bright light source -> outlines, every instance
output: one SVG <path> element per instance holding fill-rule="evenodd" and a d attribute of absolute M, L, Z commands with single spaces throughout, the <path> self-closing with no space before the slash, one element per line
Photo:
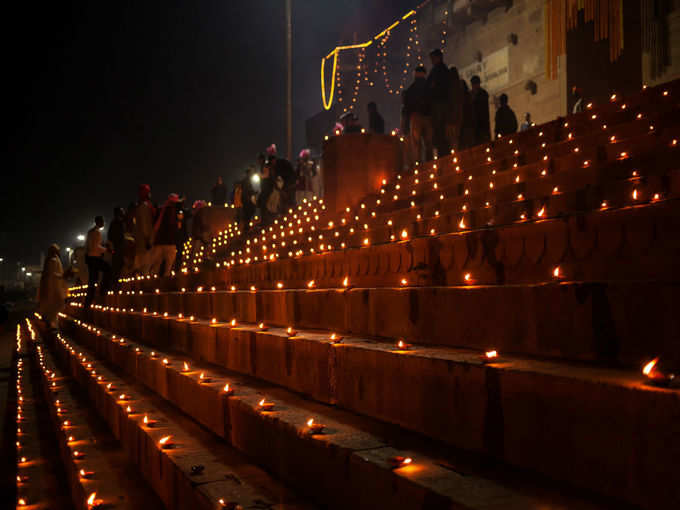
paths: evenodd
<path fill-rule="evenodd" d="M 80 241 L 85 241 L 85 235 L 82 234 L 78 234 L 77 236 L 77 240 Z"/>
<path fill-rule="evenodd" d="M 32 274 L 31 272 L 27 272 L 26 275 L 27 276 L 29 277 L 33 275 Z"/>
<path fill-rule="evenodd" d="M 253 174 L 251 178 L 252 183 L 255 184 L 259 184 L 260 182 L 260 178 L 259 174 Z"/>

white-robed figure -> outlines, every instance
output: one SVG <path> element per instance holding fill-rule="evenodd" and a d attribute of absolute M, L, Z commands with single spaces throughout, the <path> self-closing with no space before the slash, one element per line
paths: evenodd
<path fill-rule="evenodd" d="M 57 327 L 57 315 L 64 309 L 66 294 L 66 285 L 64 279 L 64 273 L 60 257 L 60 249 L 58 245 L 54 244 L 49 247 L 47 257 L 44 264 L 40 282 L 38 299 L 39 303 L 39 313 L 52 329 Z"/>

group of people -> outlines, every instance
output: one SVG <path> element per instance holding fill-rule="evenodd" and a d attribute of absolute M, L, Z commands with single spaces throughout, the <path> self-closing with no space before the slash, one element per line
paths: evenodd
<path fill-rule="evenodd" d="M 481 87 L 481 78 L 475 75 L 471 77 L 469 89 L 465 80 L 461 79 L 456 67 L 448 68 L 444 62 L 441 50 L 435 49 L 430 54 L 432 66 L 429 74 L 424 66 L 418 66 L 414 71 L 414 82 L 404 91 L 402 110 L 402 132 L 408 136 L 408 163 L 412 165 L 417 161 L 433 159 L 434 151 L 439 155 L 447 154 L 452 149 L 462 149 L 491 141 L 491 134 L 489 110 L 489 96 L 486 90 Z M 516 116 L 508 104 L 508 95 L 501 94 L 495 118 L 494 129 L 496 138 L 517 132 L 518 128 Z"/>
<path fill-rule="evenodd" d="M 244 177 L 233 185 L 232 202 L 237 211 L 237 219 L 244 230 L 248 230 L 251 222 L 258 211 L 263 225 L 269 225 L 276 216 L 294 207 L 305 198 L 311 198 L 317 185 L 318 175 L 316 162 L 312 159 L 310 149 L 303 149 L 300 153 L 294 168 L 291 162 L 284 158 L 278 156 L 276 145 L 272 144 L 266 149 L 266 154 L 262 153 L 258 155 L 257 166 L 252 165 L 246 169 Z"/>

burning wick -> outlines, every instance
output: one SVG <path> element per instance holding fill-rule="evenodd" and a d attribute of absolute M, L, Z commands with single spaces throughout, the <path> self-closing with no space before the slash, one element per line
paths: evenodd
<path fill-rule="evenodd" d="M 167 366 L 169 365 L 169 360 L 166 358 L 165 357 L 162 361 L 163 364 Z"/>
<path fill-rule="evenodd" d="M 126 409 L 127 414 L 133 413 L 132 412 L 132 410 L 130 406 L 128 405 Z"/>
<path fill-rule="evenodd" d="M 412 458 L 408 457 L 398 456 L 394 456 L 389 459 L 389 461 L 392 465 L 392 468 L 395 469 L 403 467 L 412 463 Z"/>
<path fill-rule="evenodd" d="M 330 342 L 333 344 L 337 344 L 342 343 L 343 337 L 334 333 L 333 332 L 330 336 Z"/>
<path fill-rule="evenodd" d="M 293 337 L 297 335 L 297 333 L 292 327 L 288 327 L 287 330 L 287 336 L 289 337 Z"/>
<path fill-rule="evenodd" d="M 233 319 L 229 322 L 229 326 L 233 328 L 234 327 L 236 326 L 237 322 L 235 318 Z"/>
<path fill-rule="evenodd" d="M 307 426 L 311 434 L 320 434 L 322 433 L 324 428 L 326 426 L 320 423 L 315 423 L 313 418 L 310 418 L 307 422 Z"/>
<path fill-rule="evenodd" d="M 125 395 L 126 394 L 122 394 L 117 398 L 121 401 L 124 401 L 129 400 L 129 396 Z"/>
<path fill-rule="evenodd" d="M 73 452 L 73 456 L 75 459 L 79 459 L 84 457 L 85 455 L 84 453 L 77 450 Z"/>
<path fill-rule="evenodd" d="M 211 320 L 211 324 L 215 324 L 217 323 L 217 319 L 216 318 L 212 318 Z"/>
<path fill-rule="evenodd" d="M 266 411 L 271 411 L 274 407 L 275 404 L 272 402 L 266 402 L 264 398 L 259 402 L 258 406 L 259 406 L 261 410 Z"/>
<path fill-rule="evenodd" d="M 498 361 L 498 354 L 496 350 L 490 350 L 486 352 L 480 357 L 482 362 L 485 363 L 495 362 Z"/>
<path fill-rule="evenodd" d="M 226 395 L 230 395 L 233 394 L 233 390 L 228 383 L 224 385 L 223 391 Z"/>
<path fill-rule="evenodd" d="M 679 383 L 675 381 L 675 374 L 665 374 L 658 369 L 657 366 L 659 359 L 658 357 L 645 364 L 642 370 L 643 374 L 647 377 L 647 382 L 652 385 L 662 387 L 677 386 Z"/>
<path fill-rule="evenodd" d="M 103 502 L 101 499 L 96 499 L 96 492 L 92 492 L 86 501 L 89 510 L 90 509 L 100 508 Z"/>
<path fill-rule="evenodd" d="M 201 383 L 205 383 L 210 382 L 211 379 L 210 378 L 205 376 L 203 372 L 201 372 L 199 376 L 199 382 Z"/>
<path fill-rule="evenodd" d="M 189 370 L 189 364 L 188 366 L 187 362 L 184 362 L 183 366 L 183 370 L 184 372 L 188 372 Z"/>
<path fill-rule="evenodd" d="M 553 271 L 553 277 L 557 279 L 561 279 L 562 278 L 562 274 L 560 266 L 556 266 Z"/>
<path fill-rule="evenodd" d="M 268 329 L 268 328 L 262 321 L 260 324 L 259 322 L 258 328 L 262 331 L 267 331 Z"/>
<path fill-rule="evenodd" d="M 156 421 L 152 419 L 149 419 L 147 415 L 145 415 L 143 419 L 143 422 L 145 426 L 149 427 L 153 427 Z"/>
<path fill-rule="evenodd" d="M 83 469 L 81 469 L 79 473 L 80 477 L 83 478 L 88 479 L 92 478 L 92 477 L 94 473 L 93 471 L 87 471 Z"/>
<path fill-rule="evenodd" d="M 172 446 L 172 442 L 170 441 L 172 436 L 165 436 L 159 440 L 159 444 L 162 449 L 167 449 L 171 447 Z"/>
<path fill-rule="evenodd" d="M 409 350 L 411 346 L 411 344 L 407 343 L 400 339 L 397 343 L 396 346 L 397 350 Z"/>

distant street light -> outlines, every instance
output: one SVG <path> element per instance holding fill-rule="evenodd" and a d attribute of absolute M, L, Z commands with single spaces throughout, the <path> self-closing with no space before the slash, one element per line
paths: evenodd
<path fill-rule="evenodd" d="M 77 236 L 77 240 L 83 242 L 81 241 L 85 241 L 85 235 L 81 234 L 78 234 Z"/>
<path fill-rule="evenodd" d="M 32 275 L 32 273 L 31 272 L 27 272 L 26 275 L 27 277 L 31 277 Z"/>
<path fill-rule="evenodd" d="M 4 258 L 0 257 L 0 262 L 1 264 L 4 260 Z"/>
<path fill-rule="evenodd" d="M 252 182 L 257 185 L 258 184 L 260 183 L 260 178 L 259 174 L 253 174 L 251 178 Z"/>
<path fill-rule="evenodd" d="M 26 272 L 26 267 L 22 267 L 21 270 L 22 272 Z"/>

